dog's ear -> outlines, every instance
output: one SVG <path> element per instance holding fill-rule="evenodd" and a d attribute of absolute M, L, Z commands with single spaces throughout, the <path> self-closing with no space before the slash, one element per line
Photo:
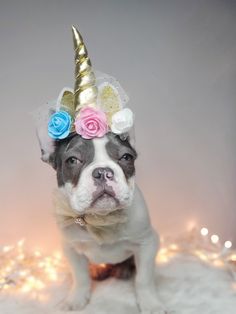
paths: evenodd
<path fill-rule="evenodd" d="M 55 147 L 55 140 L 54 140 L 50 137 L 49 136 L 47 130 L 47 125 L 41 124 L 37 127 L 36 132 L 39 143 L 41 151 L 41 160 L 48 163 L 49 164 L 55 169 L 56 169 Z"/>
<path fill-rule="evenodd" d="M 128 141 L 130 145 L 134 150 L 135 148 L 135 138 L 134 129 L 132 128 L 129 132 L 121 134 L 122 135 L 118 135 L 121 141 Z"/>
<path fill-rule="evenodd" d="M 55 105 L 54 108 L 50 105 L 49 104 L 41 106 L 37 111 L 36 110 L 33 114 L 36 124 L 36 133 L 40 147 L 41 151 L 41 160 L 49 164 L 55 169 L 56 169 L 56 165 L 55 154 L 56 143 L 54 139 L 51 138 L 48 134 L 48 122 L 50 115 L 54 113 L 55 111 Z"/>
<path fill-rule="evenodd" d="M 130 128 L 128 138 L 130 145 L 133 146 L 131 147 L 135 149 L 136 145 L 135 132 L 135 126 L 133 125 L 131 129 Z"/>
<path fill-rule="evenodd" d="M 129 100 L 129 98 L 117 80 L 113 77 L 106 74 L 100 72 L 96 72 L 97 81 L 98 87 L 98 99 L 97 99 L 99 107 L 103 109 L 107 113 L 109 122 L 111 123 L 112 115 L 121 110 L 125 108 Z M 135 145 L 135 137 L 134 124 L 131 129 L 126 133 L 120 135 L 120 140 L 128 140 L 130 144 L 134 149 Z"/>

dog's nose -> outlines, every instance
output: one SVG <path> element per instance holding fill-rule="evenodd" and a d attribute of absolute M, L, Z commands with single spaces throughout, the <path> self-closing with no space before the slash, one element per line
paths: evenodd
<path fill-rule="evenodd" d="M 108 179 L 108 180 L 112 180 L 114 176 L 114 174 L 113 170 L 107 167 L 106 168 L 98 167 L 100 168 L 95 168 L 92 173 L 93 178 L 98 179 L 96 180 L 102 181 Z"/>

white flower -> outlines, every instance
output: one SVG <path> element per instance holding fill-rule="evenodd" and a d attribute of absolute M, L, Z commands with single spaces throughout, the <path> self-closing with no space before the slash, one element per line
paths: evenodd
<path fill-rule="evenodd" d="M 121 134 L 129 131 L 129 130 L 133 125 L 134 118 L 133 117 L 133 113 L 129 108 L 125 108 L 113 114 L 112 118 L 111 127 L 111 131 L 116 134 Z"/>

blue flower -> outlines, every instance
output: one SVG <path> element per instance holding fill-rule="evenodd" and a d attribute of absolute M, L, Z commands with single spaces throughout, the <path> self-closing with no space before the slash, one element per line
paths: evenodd
<path fill-rule="evenodd" d="M 67 137 L 69 135 L 71 127 L 72 121 L 72 119 L 70 115 L 65 111 L 60 111 L 56 112 L 51 116 L 49 121 L 48 124 L 48 133 L 51 138 L 56 139 L 63 139 Z"/>

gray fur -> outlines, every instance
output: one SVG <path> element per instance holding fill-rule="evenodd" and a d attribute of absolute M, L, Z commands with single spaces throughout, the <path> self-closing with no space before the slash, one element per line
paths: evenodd
<path fill-rule="evenodd" d="M 84 139 L 79 135 L 76 134 L 72 137 L 57 142 L 56 149 L 55 148 L 54 158 L 55 168 L 57 172 L 57 179 L 59 187 L 63 185 L 67 182 L 71 182 L 75 187 L 78 183 L 79 177 L 81 172 L 87 165 L 91 163 L 94 157 L 94 147 L 92 141 Z M 67 160 L 71 157 L 75 157 L 81 161 L 79 164 L 74 165 L 70 165 Z"/>
<path fill-rule="evenodd" d="M 131 177 L 135 174 L 135 169 L 134 164 L 136 157 L 137 159 L 137 154 L 135 150 L 131 145 L 129 141 L 129 138 L 127 137 L 123 140 L 122 141 L 121 137 L 112 133 L 108 133 L 107 136 L 109 140 L 109 141 L 106 145 L 107 152 L 109 156 L 119 164 L 123 171 L 127 179 Z M 130 154 L 133 158 L 133 159 L 129 161 L 123 160 L 120 158 L 125 154 Z"/>
<path fill-rule="evenodd" d="M 57 176 L 58 186 L 63 186 L 67 182 L 71 182 L 75 187 L 78 183 L 79 179 L 82 170 L 93 161 L 95 155 L 93 141 L 84 139 L 78 134 L 75 134 L 63 140 L 55 141 L 55 149 L 54 153 L 50 155 L 49 162 L 54 168 L 57 172 Z M 109 141 L 106 145 L 106 149 L 108 154 L 110 158 L 119 164 L 123 171 L 127 179 L 134 175 L 135 171 L 134 162 L 137 156 L 137 154 L 130 144 L 128 137 L 123 140 L 118 136 L 108 132 L 107 136 Z M 76 157 L 82 162 L 76 165 L 71 165 L 67 162 L 70 157 Z M 127 161 L 120 158 L 125 154 L 130 154 L 134 159 Z"/>

